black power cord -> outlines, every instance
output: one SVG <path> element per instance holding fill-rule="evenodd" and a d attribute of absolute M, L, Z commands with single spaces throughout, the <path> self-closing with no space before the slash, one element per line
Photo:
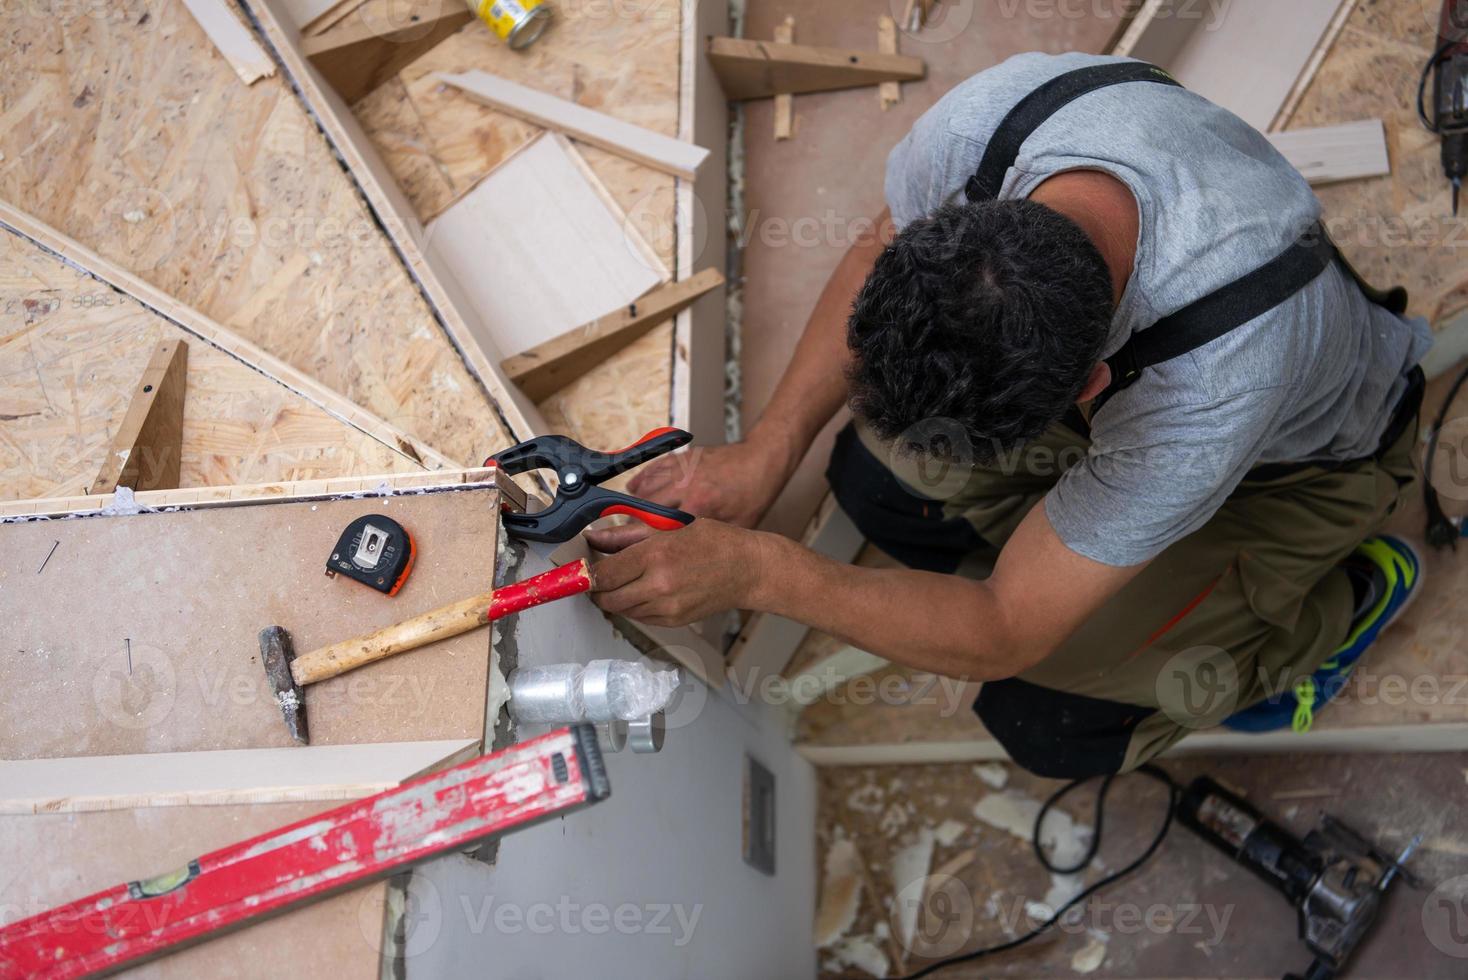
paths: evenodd
<path fill-rule="evenodd" d="M 1086 868 L 1098 853 L 1101 844 L 1105 801 L 1116 775 L 1076 779 L 1063 786 L 1047 799 L 1037 814 L 1032 842 L 1036 856 L 1043 867 L 1052 874 L 1074 874 Z M 1052 928 L 1068 911 L 1094 894 L 1130 875 L 1148 861 L 1160 847 L 1169 832 L 1181 794 L 1181 788 L 1165 771 L 1148 763 L 1135 770 L 1162 783 L 1168 789 L 1168 806 L 1160 829 L 1142 854 L 1123 868 L 1099 880 L 1055 910 L 1050 919 L 1028 933 L 1003 943 L 933 962 L 914 972 L 891 980 L 917 980 L 947 967 L 1007 951 L 1028 943 Z M 1082 859 L 1072 867 L 1058 867 L 1043 851 L 1040 832 L 1045 818 L 1054 806 L 1074 790 L 1096 778 L 1102 779 L 1095 802 L 1094 829 L 1091 843 Z"/>

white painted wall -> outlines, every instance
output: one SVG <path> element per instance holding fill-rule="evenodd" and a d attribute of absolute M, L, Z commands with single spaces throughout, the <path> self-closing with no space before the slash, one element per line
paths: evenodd
<path fill-rule="evenodd" d="M 714 697 L 695 681 L 694 691 L 670 717 L 666 745 L 658 755 L 635 755 L 628 750 L 607 756 L 612 797 L 594 807 L 504 838 L 495 867 L 462 857 L 440 860 L 417 871 L 410 891 L 409 928 L 404 958 L 407 980 L 471 977 L 493 980 L 586 977 L 635 978 L 802 978 L 816 973 L 810 934 L 816 897 L 814 769 L 792 751 L 779 714 L 762 705 L 737 703 L 730 691 Z M 519 617 L 514 634 L 522 665 L 638 655 L 585 599 L 577 598 L 527 612 Z M 767 877 L 742 861 L 742 784 L 746 752 L 776 773 L 777 877 Z M 514 573 L 517 579 L 550 566 L 534 557 Z"/>

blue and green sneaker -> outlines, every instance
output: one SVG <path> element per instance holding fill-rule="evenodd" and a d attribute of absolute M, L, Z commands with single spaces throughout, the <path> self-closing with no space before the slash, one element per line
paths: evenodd
<path fill-rule="evenodd" d="M 1309 732 L 1316 714 L 1344 688 L 1357 661 L 1382 632 L 1403 614 L 1419 592 L 1423 576 L 1421 558 L 1410 544 L 1391 535 L 1366 539 L 1343 566 L 1351 578 L 1356 597 L 1356 610 L 1348 636 L 1327 662 L 1291 689 L 1236 713 L 1222 723 L 1230 729 L 1248 732 L 1276 731 L 1290 726 L 1296 732 Z"/>

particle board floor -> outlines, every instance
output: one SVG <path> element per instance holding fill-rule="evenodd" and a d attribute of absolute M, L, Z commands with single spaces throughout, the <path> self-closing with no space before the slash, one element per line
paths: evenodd
<path fill-rule="evenodd" d="M 943 890 L 951 900 L 925 936 L 947 955 L 1001 941 L 1028 930 L 1027 902 L 1062 901 L 1077 890 L 1075 882 L 1053 877 L 1038 864 L 1028 841 L 979 818 L 973 808 L 988 796 L 1031 810 L 1062 784 L 1032 777 L 1011 766 L 944 765 L 821 770 L 817 852 L 823 857 L 838 836 L 853 840 L 880 898 L 865 895 L 845 941 L 821 952 L 823 978 L 861 978 L 873 974 L 844 962 L 840 950 L 880 950 L 894 976 L 892 945 L 882 940 L 879 924 L 895 891 L 891 883 L 893 858 L 925 831 L 937 835 L 932 870 L 971 850 L 975 860 L 954 874 L 958 884 Z M 1300 835 L 1316 826 L 1321 812 L 1329 812 L 1395 850 L 1420 831 L 1425 842 L 1411 865 L 1437 893 L 1395 892 L 1349 975 L 1357 980 L 1445 980 L 1462 976 L 1468 948 L 1453 932 L 1437 899 L 1460 903 L 1468 894 L 1468 843 L 1460 818 L 1468 754 L 1451 755 L 1232 757 L 1167 762 L 1165 768 L 1181 783 L 1205 773 L 1240 791 L 1261 810 Z M 936 972 L 938 978 L 1108 978 L 1275 978 L 1309 964 L 1284 897 L 1176 824 L 1154 859 L 1135 875 L 1091 898 L 1078 920 L 1017 951 Z M 1158 826 L 1165 795 L 1144 776 L 1130 776 L 1115 785 L 1106 814 L 1098 867 L 1081 876 L 1082 887 L 1129 863 L 1150 841 Z M 1074 821 L 1070 839 L 1085 844 L 1094 819 L 1094 785 L 1061 807 Z M 929 961 L 912 957 L 909 971 Z M 988 802 L 984 813 L 1005 809 Z"/>
<path fill-rule="evenodd" d="M 102 14 L 80 9 L 17 8 L 0 26 L 0 197 L 89 246 L 454 459 L 470 466 L 513 441 L 424 302 L 357 192 L 285 80 L 278 75 L 245 87 L 181 3 L 112 5 Z"/>
<path fill-rule="evenodd" d="M 182 338 L 189 344 L 180 487 L 259 483 L 420 470 L 419 466 L 383 444 L 346 425 L 288 389 L 190 335 L 129 298 L 79 274 L 59 260 L 12 234 L 0 231 L 0 499 L 26 499 L 88 493 L 154 349 L 163 341 Z"/>

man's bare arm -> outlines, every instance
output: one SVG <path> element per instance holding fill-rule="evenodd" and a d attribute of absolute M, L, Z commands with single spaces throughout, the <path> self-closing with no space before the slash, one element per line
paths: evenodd
<path fill-rule="evenodd" d="M 838 563 L 782 537 L 701 519 L 675 532 L 650 532 L 643 527 L 632 528 L 627 540 L 612 541 L 606 532 L 587 532 L 595 548 L 616 551 L 595 566 L 595 599 L 604 609 L 656 625 L 683 625 L 734 607 L 771 612 L 819 629 L 863 650 L 916 669 L 977 681 L 1012 677 L 1042 661 L 1145 566 L 1117 568 L 1078 555 L 1065 546 L 1051 526 L 1042 503 L 1033 508 L 1003 548 L 993 575 L 983 582 L 930 572 L 862 568 Z"/>
<path fill-rule="evenodd" d="M 860 237 L 848 250 L 829 279 L 811 315 L 794 354 L 768 406 L 742 442 L 666 457 L 647 466 L 629 483 L 630 492 L 660 503 L 747 528 L 758 523 L 785 485 L 821 428 L 835 415 L 847 397 L 845 370 L 849 357 L 846 341 L 846 326 L 852 302 L 893 233 L 888 213 L 885 209 L 874 224 L 875 231 Z"/>

